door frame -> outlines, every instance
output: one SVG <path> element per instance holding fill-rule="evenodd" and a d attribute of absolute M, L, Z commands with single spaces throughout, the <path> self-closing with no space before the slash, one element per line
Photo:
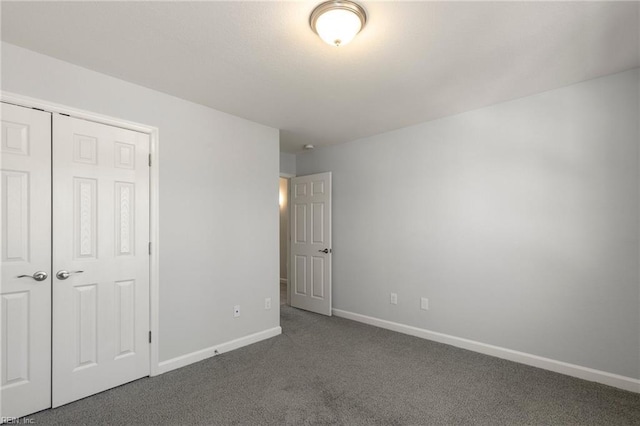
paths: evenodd
<path fill-rule="evenodd" d="M 296 177 L 296 175 L 288 173 L 280 172 L 279 177 L 287 179 L 288 183 L 287 184 L 287 230 L 286 251 L 287 261 L 286 259 L 287 267 L 287 282 L 286 287 L 287 299 L 286 303 L 289 307 L 291 304 L 290 279 L 291 276 L 290 259 L 291 240 L 289 222 L 291 218 L 291 204 L 290 206 L 291 190 L 290 183 L 292 178 Z"/>
<path fill-rule="evenodd" d="M 159 128 L 137 123 L 59 104 L 0 90 L 0 101 L 19 106 L 38 109 L 52 113 L 58 113 L 85 120 L 148 134 L 150 138 L 150 147 L 151 163 L 149 179 L 150 201 L 149 208 L 151 253 L 150 258 L 149 305 L 150 311 L 150 329 L 152 336 L 150 347 L 150 377 L 160 375 L 159 362 L 159 254 L 160 250 L 159 229 Z"/>

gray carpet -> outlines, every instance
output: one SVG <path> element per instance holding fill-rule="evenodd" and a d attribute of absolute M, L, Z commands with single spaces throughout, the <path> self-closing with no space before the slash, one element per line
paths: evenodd
<path fill-rule="evenodd" d="M 640 425 L 640 395 L 440 344 L 376 328 L 336 317 L 330 318 L 282 306 L 283 335 L 176 370 L 154 378 L 146 378 L 53 410 L 47 410 L 30 417 L 38 424 L 190 424 L 301 425 L 305 424 L 384 425 L 478 424 L 486 425 L 567 424 Z"/>

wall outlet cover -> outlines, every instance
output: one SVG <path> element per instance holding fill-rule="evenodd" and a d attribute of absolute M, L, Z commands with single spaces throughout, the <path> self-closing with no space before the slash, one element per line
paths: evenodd
<path fill-rule="evenodd" d="M 240 305 L 235 305 L 234 308 L 234 317 L 239 317 L 240 315 Z"/>
<path fill-rule="evenodd" d="M 424 310 L 429 310 L 429 302 L 428 298 L 422 297 L 421 300 L 421 309 Z"/>

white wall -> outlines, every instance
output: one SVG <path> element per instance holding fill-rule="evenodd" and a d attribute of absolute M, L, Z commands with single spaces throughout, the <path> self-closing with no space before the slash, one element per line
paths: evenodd
<path fill-rule="evenodd" d="M 295 154 L 281 152 L 280 155 L 280 172 L 285 174 L 292 175 L 296 175 L 296 158 Z"/>
<path fill-rule="evenodd" d="M 160 138 L 159 164 L 160 168 L 160 361 L 166 360 L 279 326 L 279 303 L 273 303 L 271 310 L 264 310 L 264 297 L 279 301 L 278 274 L 278 203 L 279 137 L 277 129 L 270 128 L 76 66 L 2 42 L 2 90 L 158 127 Z M 231 313 L 235 304 L 241 304 L 241 317 L 234 319 Z"/>
<path fill-rule="evenodd" d="M 333 303 L 335 308 L 634 378 L 640 378 L 639 246 L 638 118 L 639 74 L 637 69 L 462 114 L 336 146 L 297 155 L 298 175 L 333 171 Z M 430 311 L 420 311 L 420 296 L 430 299 Z M 389 305 L 389 292 L 398 293 L 398 305 Z"/>

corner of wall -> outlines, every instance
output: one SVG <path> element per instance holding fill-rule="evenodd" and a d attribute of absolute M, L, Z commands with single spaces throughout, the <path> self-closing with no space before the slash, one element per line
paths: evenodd
<path fill-rule="evenodd" d="M 292 153 L 280 152 L 280 173 L 296 176 L 296 155 Z"/>

